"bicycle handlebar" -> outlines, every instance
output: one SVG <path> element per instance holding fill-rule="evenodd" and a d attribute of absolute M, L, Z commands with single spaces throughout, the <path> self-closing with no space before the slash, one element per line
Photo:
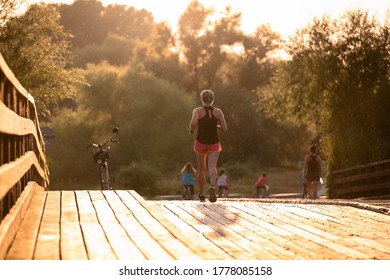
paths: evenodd
<path fill-rule="evenodd" d="M 86 148 L 92 148 L 90 147 L 100 148 L 98 147 L 102 148 L 108 144 L 109 143 L 119 144 L 120 143 L 119 140 L 113 139 L 111 138 L 113 135 L 103 144 L 99 144 L 93 143 L 87 145 Z M 112 134 L 117 134 L 119 132 L 119 128 L 118 127 L 114 127 L 112 131 L 114 133 Z"/>
<path fill-rule="evenodd" d="M 104 144 L 100 144 L 92 143 L 87 145 L 86 148 L 90 148 L 93 147 L 97 148 L 106 146 L 109 143 L 119 144 L 120 142 L 119 140 L 113 139 L 111 139 L 111 138 L 107 140 Z"/>

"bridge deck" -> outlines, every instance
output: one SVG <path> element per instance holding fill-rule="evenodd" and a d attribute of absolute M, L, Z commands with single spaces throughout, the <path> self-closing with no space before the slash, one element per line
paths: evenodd
<path fill-rule="evenodd" d="M 390 215 L 342 204 L 308 203 L 264 203 L 253 200 L 220 200 L 213 204 L 194 201 L 146 201 L 133 191 L 36 191 L 32 196 L 24 218 L 5 256 L 6 259 L 70 259 L 74 260 L 85 259 L 134 259 L 138 260 L 149 259 L 163 260 L 176 259 L 267 259 L 271 260 L 312 259 L 390 259 Z"/>

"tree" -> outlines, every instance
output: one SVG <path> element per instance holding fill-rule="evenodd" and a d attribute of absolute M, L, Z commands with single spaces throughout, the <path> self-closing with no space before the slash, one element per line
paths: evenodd
<path fill-rule="evenodd" d="M 339 19 L 332 20 L 326 15 L 321 20 L 316 19 L 305 28 L 296 33 L 286 48 L 292 59 L 284 63 L 279 67 L 275 76 L 269 86 L 259 89 L 258 93 L 262 104 L 267 104 L 268 112 L 275 116 L 291 119 L 299 123 L 305 123 L 311 126 L 314 132 L 313 138 L 320 140 L 321 148 L 326 154 L 329 169 L 337 169 L 379 160 L 390 158 L 390 145 L 388 139 L 390 132 L 390 127 L 388 123 L 390 98 L 389 91 L 389 78 L 390 60 L 389 41 L 389 24 L 382 25 L 374 18 L 370 18 L 367 12 L 357 10 L 345 14 Z"/>
<path fill-rule="evenodd" d="M 70 5 L 59 5 L 57 9 L 60 13 L 60 23 L 64 26 L 66 31 L 72 33 L 71 42 L 74 47 L 80 48 L 90 44 L 96 44 L 98 45 L 102 43 L 108 34 L 108 30 L 101 19 L 103 14 L 104 8 L 101 2 L 97 0 L 77 0 Z"/>
<path fill-rule="evenodd" d="M 24 15 L 10 19 L 5 26 L 1 29 L 0 40 L 0 49 L 7 62 L 17 78 L 26 89 L 34 96 L 40 117 L 45 118 L 49 117 L 55 113 L 59 106 L 60 102 L 73 98 L 77 91 L 77 86 L 85 81 L 82 76 L 76 69 L 70 68 L 73 58 L 70 48 L 69 38 L 70 34 L 64 31 L 63 27 L 59 23 L 59 15 L 53 7 L 45 4 L 41 4 L 31 6 Z"/>
<path fill-rule="evenodd" d="M 156 24 L 154 21 L 153 15 L 149 12 L 143 9 L 142 10 L 138 10 L 133 7 L 128 7 L 124 5 L 108 5 L 101 14 L 101 25 L 105 26 L 106 30 L 110 33 L 114 33 L 123 37 L 133 39 L 137 38 L 142 41 L 151 39 L 153 34 L 154 28 Z"/>
<path fill-rule="evenodd" d="M 179 28 L 180 50 L 184 57 L 184 61 L 183 62 L 188 73 L 186 79 L 188 82 L 187 88 L 199 92 L 201 88 L 199 84 L 200 76 L 200 63 L 201 51 L 205 52 L 201 44 L 201 37 L 205 27 L 207 17 L 212 13 L 212 9 L 207 9 L 197 1 L 192 0 L 186 10 L 180 17 L 178 24 Z"/>
<path fill-rule="evenodd" d="M 15 16 L 15 13 L 18 9 L 26 0 L 0 0 L 0 27 L 4 26 L 4 25 L 11 17 Z"/>
<path fill-rule="evenodd" d="M 181 16 L 179 20 L 179 28 L 180 50 L 184 58 L 183 62 L 188 74 L 186 78 L 188 83 L 185 87 L 191 91 L 198 92 L 205 88 L 212 88 L 217 86 L 218 80 L 218 73 L 229 53 L 231 47 L 242 40 L 242 32 L 240 28 L 241 20 L 241 13 L 234 13 L 230 7 L 226 7 L 224 13 L 219 19 L 211 20 L 210 16 L 214 14 L 214 10 L 206 8 L 197 1 L 193 0 L 189 5 L 187 9 Z"/>
<path fill-rule="evenodd" d="M 279 122 L 265 114 L 263 110 L 258 110 L 256 104 L 256 97 L 255 93 L 243 88 L 236 87 L 232 85 L 227 84 L 216 89 L 216 102 L 217 106 L 223 109 L 229 129 L 228 133 L 222 136 L 223 148 L 220 158 L 221 163 L 228 162 L 252 162 L 259 166 L 289 166 L 302 156 L 303 151 L 302 148 L 302 143 L 307 136 L 307 132 L 305 128 L 294 125 L 287 121 Z"/>
<path fill-rule="evenodd" d="M 77 97 L 78 108 L 73 112 L 65 110 L 58 116 L 53 119 L 50 125 L 56 133 L 56 140 L 47 150 L 53 176 L 52 187 L 65 184 L 70 180 L 78 187 L 94 186 L 98 187 L 97 168 L 94 164 L 89 153 L 85 149 L 85 145 L 91 142 L 99 143 L 108 136 L 112 127 L 117 126 L 121 129 L 117 137 L 121 143 L 111 148 L 111 170 L 113 177 L 117 174 L 118 184 L 122 187 L 130 187 L 137 188 L 142 195 L 155 194 L 161 186 L 148 181 L 146 185 L 133 186 L 146 178 L 146 173 L 153 169 L 153 176 L 160 173 L 168 174 L 174 170 L 179 170 L 181 165 L 193 158 L 194 154 L 191 148 L 192 139 L 187 130 L 188 124 L 193 106 L 193 100 L 188 98 L 181 88 L 138 69 L 134 69 L 130 66 L 122 67 L 116 67 L 105 63 L 97 65 L 89 65 L 84 74 L 90 85 L 82 88 Z M 69 169 L 75 170 L 69 179 Z M 129 172 L 141 173 L 130 176 Z"/>
<path fill-rule="evenodd" d="M 239 86 L 252 90 L 267 83 L 274 73 L 275 63 L 275 58 L 272 58 L 271 53 L 278 49 L 281 41 L 280 35 L 272 31 L 269 25 L 263 25 L 258 27 L 254 33 L 243 37 L 243 45 L 244 49 L 243 60 L 240 66 L 238 74 Z"/>

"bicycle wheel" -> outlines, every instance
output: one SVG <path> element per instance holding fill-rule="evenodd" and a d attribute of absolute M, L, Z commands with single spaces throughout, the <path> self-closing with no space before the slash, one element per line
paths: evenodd
<path fill-rule="evenodd" d="M 107 164 L 103 164 L 102 166 L 101 164 L 101 174 L 100 172 L 101 180 L 101 186 L 102 190 L 109 190 L 110 188 L 109 175 L 108 168 Z"/>

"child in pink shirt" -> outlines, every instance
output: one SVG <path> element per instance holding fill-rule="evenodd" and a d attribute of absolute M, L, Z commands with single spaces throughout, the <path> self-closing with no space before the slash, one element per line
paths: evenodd
<path fill-rule="evenodd" d="M 256 192 L 255 197 L 260 198 L 260 197 L 263 198 L 268 197 L 268 192 L 269 186 L 267 185 L 266 178 L 266 173 L 263 173 L 262 176 L 260 176 L 256 182 Z M 260 188 L 262 191 L 261 197 L 260 194 Z"/>

